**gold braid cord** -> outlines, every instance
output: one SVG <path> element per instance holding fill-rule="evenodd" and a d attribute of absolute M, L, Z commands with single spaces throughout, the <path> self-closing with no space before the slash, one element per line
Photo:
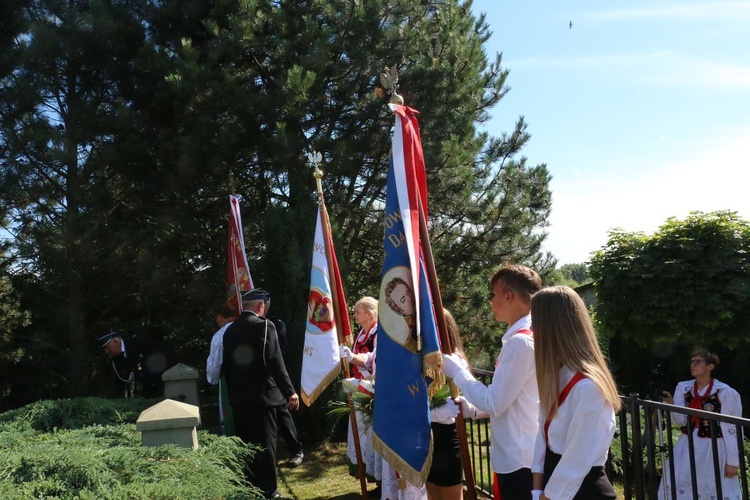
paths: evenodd
<path fill-rule="evenodd" d="M 446 381 L 445 377 L 441 369 L 442 359 L 442 355 L 440 351 L 437 351 L 424 355 L 423 360 L 423 374 L 433 380 L 428 387 L 428 397 L 431 398 L 445 385 Z"/>

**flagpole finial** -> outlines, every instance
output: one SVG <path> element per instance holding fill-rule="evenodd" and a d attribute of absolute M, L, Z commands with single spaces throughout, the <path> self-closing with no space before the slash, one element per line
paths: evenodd
<path fill-rule="evenodd" d="M 386 92 L 391 95 L 388 103 L 394 104 L 403 105 L 405 100 L 397 93 L 399 84 L 399 78 L 398 69 L 395 67 L 388 67 L 386 66 L 384 71 L 380 76 L 381 85 Z"/>
<path fill-rule="evenodd" d="M 321 180 L 323 176 L 323 172 L 320 168 L 320 164 L 322 161 L 322 154 L 314 150 L 307 153 L 307 158 L 310 165 L 314 168 L 313 175 L 316 180 L 318 194 L 322 196 L 322 184 Z"/>

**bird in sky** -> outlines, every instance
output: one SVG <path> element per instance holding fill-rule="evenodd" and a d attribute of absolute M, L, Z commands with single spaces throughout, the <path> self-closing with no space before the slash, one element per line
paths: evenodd
<path fill-rule="evenodd" d="M 572 29 L 573 24 L 571 20 L 569 23 L 569 29 Z"/>

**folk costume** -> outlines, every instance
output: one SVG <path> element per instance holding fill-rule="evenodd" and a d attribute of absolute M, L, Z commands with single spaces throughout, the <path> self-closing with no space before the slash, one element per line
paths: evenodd
<path fill-rule="evenodd" d="M 372 481 L 382 481 L 382 459 L 374 450 L 372 446 L 372 420 L 360 411 L 355 411 L 359 436 L 360 448 L 368 479 Z M 359 331 L 354 341 L 352 348 L 352 353 L 368 355 L 368 361 L 367 366 L 372 367 L 374 353 L 376 348 L 377 326 L 377 321 L 370 329 L 366 330 L 364 328 Z M 357 459 L 351 420 L 348 425 L 347 456 L 349 460 L 349 472 L 351 476 L 357 477 Z M 365 367 L 359 367 L 352 364 L 350 368 L 351 377 L 359 380 L 364 379 L 372 379 L 373 375 L 372 371 Z"/>
<path fill-rule="evenodd" d="M 227 383 L 230 403 L 234 414 L 236 435 L 245 442 L 255 444 L 263 448 L 247 464 L 246 473 L 249 481 L 261 490 L 267 499 L 277 495 L 276 457 L 277 423 L 277 408 L 287 404 L 288 399 L 296 393 L 285 367 L 274 324 L 252 311 L 245 311 L 225 331 L 223 344 L 223 373 Z M 254 290 L 243 294 L 243 301 L 261 299 L 268 295 L 256 296 L 260 291 Z"/>
<path fill-rule="evenodd" d="M 544 495 L 551 500 L 577 500 L 616 499 L 616 493 L 605 474 L 604 469 L 616 427 L 615 411 L 594 382 L 564 366 L 560 370 L 560 395 L 558 399 L 558 407 L 553 416 L 539 414 L 539 431 L 536 442 L 532 472 L 544 474 Z"/>
<path fill-rule="evenodd" d="M 695 455 L 695 471 L 698 499 L 711 499 L 717 497 L 709 421 L 671 412 L 671 422 L 682 427 L 682 434 L 673 448 L 676 490 L 676 498 L 681 499 L 693 499 L 688 439 L 687 432 L 692 432 Z M 699 390 L 695 379 L 678 383 L 674 393 L 674 405 L 681 406 L 741 417 L 742 413 L 741 399 L 738 393 L 728 385 L 712 378 L 710 384 Z M 736 426 L 719 422 L 717 439 L 722 498 L 732 500 L 741 498 L 739 476 L 729 478 L 724 475 L 725 465 L 739 466 L 739 453 L 737 441 Z M 665 463 L 664 473 L 658 494 L 660 499 L 672 499 L 669 463 Z"/>
<path fill-rule="evenodd" d="M 360 444 L 362 444 L 363 434 L 368 436 L 367 448 L 360 446 L 367 471 L 368 476 L 373 476 L 380 482 L 381 500 L 427 500 L 427 490 L 425 485 L 418 487 L 405 481 L 372 447 L 370 438 L 372 431 L 372 423 L 369 417 L 357 410 L 358 426 L 360 434 Z M 357 391 L 366 393 L 373 397 L 375 393 L 375 387 L 373 382 L 362 379 L 349 378 L 343 380 L 345 391 Z M 376 374 L 376 366 L 377 346 L 375 345 L 372 351 L 365 353 L 365 365 L 368 372 L 372 373 L 373 378 Z M 347 453 L 356 466 L 356 454 L 353 449 L 351 430 L 350 425 L 350 440 L 351 454 Z"/>
<path fill-rule="evenodd" d="M 495 498 L 503 497 L 524 500 L 531 498 L 531 469 L 538 426 L 539 400 L 534 357 L 534 342 L 531 330 L 531 316 L 527 315 L 515 322 L 502 337 L 502 348 L 498 357 L 491 383 L 487 386 L 475 379 L 468 369 L 458 366 L 454 368 L 455 372 L 448 373 L 444 363 L 444 374 L 451 376 L 467 401 L 491 418 L 491 463 L 495 476 Z"/>
<path fill-rule="evenodd" d="M 427 500 L 427 487 L 423 485 L 421 486 L 415 486 L 399 476 L 393 467 L 387 462 L 370 446 L 372 464 L 380 478 L 380 496 L 381 500 Z M 344 379 L 344 391 L 357 391 L 375 397 L 375 386 L 371 381 L 352 378 Z M 373 373 L 375 373 L 374 359 L 376 350 L 367 354 Z M 367 425 L 372 426 L 371 422 L 367 421 Z"/>
<path fill-rule="evenodd" d="M 371 328 L 366 331 L 364 328 L 359 331 L 354 341 L 352 348 L 352 352 L 355 354 L 365 354 L 373 352 L 376 344 L 377 330 L 377 322 L 375 322 Z M 351 364 L 350 371 L 352 377 L 359 379 L 372 377 L 372 373 L 365 368 L 361 368 Z"/>

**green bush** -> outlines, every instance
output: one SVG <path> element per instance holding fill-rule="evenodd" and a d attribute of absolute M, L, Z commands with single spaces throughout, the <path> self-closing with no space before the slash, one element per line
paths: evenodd
<path fill-rule="evenodd" d="M 7 425 L 21 424 L 37 431 L 47 432 L 56 429 L 76 429 L 99 424 L 105 425 L 110 424 L 135 423 L 140 413 L 147 408 L 159 402 L 161 400 L 131 399 L 120 399 L 80 398 L 65 400 L 44 400 L 13 410 L 0 414 L 0 432 Z"/>
<path fill-rule="evenodd" d="M 87 399 L 43 401 L 0 415 L 0 498 L 15 499 L 29 498 L 92 499 L 227 499 L 254 498 L 256 491 L 243 480 L 243 463 L 254 450 L 237 439 L 218 436 L 202 431 L 198 433 L 199 448 L 195 451 L 170 445 L 159 447 L 142 447 L 140 435 L 134 424 L 140 412 L 154 401 Z"/>

